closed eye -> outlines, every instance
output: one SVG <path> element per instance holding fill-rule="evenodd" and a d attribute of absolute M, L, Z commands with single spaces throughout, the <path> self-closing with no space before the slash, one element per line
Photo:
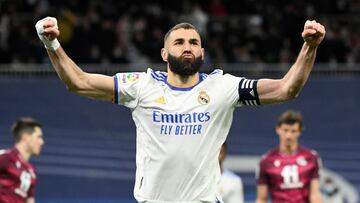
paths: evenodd
<path fill-rule="evenodd" d="M 174 45 L 180 45 L 184 43 L 186 41 L 183 39 L 177 39 L 174 41 Z"/>
<path fill-rule="evenodd" d="M 190 41 L 190 44 L 196 45 L 199 45 L 200 44 L 199 40 L 195 39 L 190 39 L 189 43 Z"/>
<path fill-rule="evenodd" d="M 172 44 L 177 45 L 181 45 L 185 43 L 185 40 L 181 38 L 174 40 L 174 43 Z M 189 40 L 189 43 L 193 45 L 199 45 L 200 43 L 201 42 L 197 39 L 193 38 Z"/>

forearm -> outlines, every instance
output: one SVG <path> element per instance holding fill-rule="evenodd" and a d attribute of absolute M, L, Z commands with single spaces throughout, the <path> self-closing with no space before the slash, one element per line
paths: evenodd
<path fill-rule="evenodd" d="M 28 198 L 26 201 L 26 203 L 35 203 L 35 199 L 33 198 Z"/>
<path fill-rule="evenodd" d="M 257 84 L 257 90 L 261 104 L 271 104 L 283 102 L 292 99 L 296 98 L 299 94 L 302 88 L 306 82 L 312 69 L 314 65 L 317 49 L 320 44 L 324 38 L 326 32 L 324 26 L 314 20 L 312 21 L 306 21 L 302 35 L 304 43 L 298 56 L 296 61 L 284 77 L 276 80 L 264 79 L 259 80 Z"/>
<path fill-rule="evenodd" d="M 322 201 L 321 194 L 316 194 L 318 195 L 314 195 L 310 197 L 310 203 L 322 203 Z"/>
<path fill-rule="evenodd" d="M 267 203 L 268 193 L 268 187 L 265 185 L 261 185 L 257 186 L 257 197 L 255 203 Z"/>
<path fill-rule="evenodd" d="M 256 203 L 267 203 L 267 200 L 265 199 L 261 199 L 257 198 L 255 202 Z"/>
<path fill-rule="evenodd" d="M 80 85 L 80 84 L 86 73 L 81 70 L 67 55 L 64 50 L 60 47 L 55 51 L 47 50 L 48 55 L 53 66 L 58 75 L 63 82 L 67 85 L 68 89 L 72 90 L 77 88 L 82 85 Z"/>
<path fill-rule="evenodd" d="M 306 82 L 312 69 L 313 68 L 316 56 L 317 46 L 310 46 L 306 43 L 304 43 L 295 63 L 293 65 L 288 72 L 283 78 L 285 86 L 286 86 L 289 97 L 292 98 L 296 97 Z"/>
<path fill-rule="evenodd" d="M 47 50 L 50 59 L 53 66 L 61 80 L 66 84 L 68 89 L 73 92 L 80 95 L 85 96 L 96 99 L 105 100 L 111 101 L 114 90 L 114 81 L 113 77 L 108 76 L 99 74 L 95 74 L 87 73 L 81 70 L 67 55 L 60 45 L 57 39 L 61 33 L 58 29 L 57 22 L 56 18 L 51 17 L 47 17 L 40 20 L 36 23 L 35 27 L 40 40 L 43 42 Z"/>
<path fill-rule="evenodd" d="M 322 203 L 322 195 L 320 189 L 320 183 L 318 179 L 315 179 L 311 181 L 310 186 L 310 196 L 309 194 L 310 203 Z"/>

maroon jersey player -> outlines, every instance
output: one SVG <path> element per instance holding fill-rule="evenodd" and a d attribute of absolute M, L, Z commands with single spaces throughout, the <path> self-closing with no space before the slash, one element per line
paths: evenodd
<path fill-rule="evenodd" d="M 264 155 L 261 159 L 257 173 L 257 196 L 256 203 L 266 203 L 268 199 L 268 194 L 270 194 L 271 200 L 272 203 L 322 203 L 321 196 L 319 178 L 320 157 L 318 155 L 315 151 L 299 145 L 298 140 L 303 128 L 302 117 L 299 111 L 286 111 L 279 118 L 276 128 L 276 132 L 279 136 L 280 143 L 278 147 L 272 149 Z"/>
<path fill-rule="evenodd" d="M 31 156 L 40 154 L 42 146 L 44 143 L 42 133 L 41 124 L 32 118 L 21 118 L 15 122 L 12 127 L 12 132 L 15 145 L 13 149 L 0 150 L 0 203 L 35 203 L 34 194 L 34 189 L 36 181 L 36 175 L 33 166 L 28 162 Z"/>

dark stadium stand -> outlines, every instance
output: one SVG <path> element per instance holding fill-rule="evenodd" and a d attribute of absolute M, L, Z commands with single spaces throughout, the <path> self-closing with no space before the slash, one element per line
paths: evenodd
<path fill-rule="evenodd" d="M 47 57 L 35 33 L 34 25 L 41 17 L 52 16 L 58 18 L 60 31 L 63 33 L 59 39 L 62 45 L 77 63 L 129 63 L 150 62 L 155 63 L 162 62 L 159 52 L 163 44 L 163 37 L 169 28 L 177 23 L 186 21 L 195 25 L 201 32 L 207 55 L 206 60 L 212 64 L 226 63 L 255 62 L 272 63 L 276 62 L 285 63 L 295 60 L 302 41 L 300 34 L 306 19 L 314 19 L 324 24 L 327 30 L 327 36 L 322 45 L 323 49 L 318 55 L 317 62 L 325 62 L 350 63 L 360 60 L 359 43 L 360 39 L 359 30 L 360 22 L 358 16 L 360 9 L 359 1 L 343 0 L 330 1 L 326 0 L 300 0 L 259 1 L 247 0 L 239 2 L 228 0 L 198 0 L 194 1 L 186 0 L 175 3 L 165 0 L 144 1 L 140 0 L 133 1 L 125 0 L 121 1 L 111 0 L 103 1 L 93 0 L 83 1 L 65 0 L 61 1 L 51 0 L 3 0 L 0 5 L 0 63 L 43 63 L 47 61 Z"/>
<path fill-rule="evenodd" d="M 47 79 L 0 79 L 0 86 L 0 136 L 0 148 L 6 148 L 11 146 L 11 140 L 9 130 L 10 123 L 20 116 L 30 115 L 38 119 L 44 124 L 45 144 L 42 155 L 32 159 L 38 170 L 39 181 L 37 190 L 38 202 L 43 203 L 121 202 L 126 203 L 135 202 L 132 196 L 132 191 L 135 168 L 135 128 L 131 118 L 130 111 L 125 108 L 112 104 L 82 98 L 66 91 L 65 87 L 57 78 Z M 322 157 L 324 166 L 340 174 L 356 186 L 360 191 L 360 147 L 360 138 L 358 134 L 360 127 L 358 101 L 360 101 L 360 83 L 359 78 L 344 77 L 332 78 L 317 76 L 310 79 L 299 97 L 295 100 L 285 104 L 263 107 L 242 107 L 235 111 L 234 122 L 229 137 L 229 155 L 260 155 L 277 144 L 277 137 L 273 130 L 278 115 L 289 107 L 303 112 L 305 123 L 305 129 L 301 141 L 304 145 L 316 149 Z M 240 174 L 244 179 L 246 200 L 253 200 L 255 188 L 254 174 Z"/>

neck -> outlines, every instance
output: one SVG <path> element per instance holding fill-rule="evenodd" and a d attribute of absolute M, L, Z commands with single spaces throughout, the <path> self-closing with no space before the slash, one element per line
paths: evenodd
<path fill-rule="evenodd" d="M 195 73 L 194 75 L 186 76 L 179 75 L 169 70 L 168 69 L 168 73 L 167 82 L 171 85 L 175 87 L 182 88 L 189 88 L 195 86 L 199 81 L 199 73 Z"/>
<path fill-rule="evenodd" d="M 280 153 L 287 154 L 291 154 L 295 152 L 298 148 L 298 144 L 293 144 L 295 145 L 280 145 L 279 151 L 280 149 Z"/>
<path fill-rule="evenodd" d="M 27 151 L 25 146 L 20 144 L 16 144 L 15 147 L 19 152 L 22 158 L 27 161 L 30 159 L 31 154 Z"/>

